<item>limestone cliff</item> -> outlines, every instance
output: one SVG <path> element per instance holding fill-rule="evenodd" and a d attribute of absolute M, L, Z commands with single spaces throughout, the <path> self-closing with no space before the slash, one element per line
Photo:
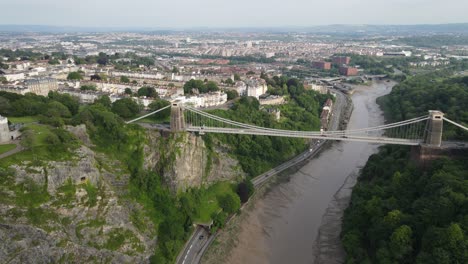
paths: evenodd
<path fill-rule="evenodd" d="M 129 176 L 124 166 L 117 161 L 111 160 L 105 155 L 96 153 L 86 146 L 80 146 L 72 160 L 62 161 L 52 161 L 39 163 L 31 162 L 24 162 L 12 166 L 8 169 L 0 168 L 0 262 L 11 263 L 147 263 L 150 255 L 154 253 L 156 242 L 155 227 L 145 215 L 141 206 L 132 200 L 125 198 Z"/>
<path fill-rule="evenodd" d="M 148 143 L 145 148 L 145 161 L 144 166 L 148 169 L 158 171 L 164 178 L 166 182 L 174 192 L 183 191 L 191 187 L 199 187 L 203 185 L 208 185 L 217 181 L 230 180 L 244 177 L 245 173 L 241 169 L 237 161 L 228 155 L 228 149 L 221 146 L 214 146 L 212 150 L 207 147 L 203 139 L 199 136 L 188 133 L 169 134 L 161 136 L 158 131 L 148 131 Z"/>

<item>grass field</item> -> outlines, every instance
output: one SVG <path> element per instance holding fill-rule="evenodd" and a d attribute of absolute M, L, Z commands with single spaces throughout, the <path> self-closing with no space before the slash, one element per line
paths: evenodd
<path fill-rule="evenodd" d="M 23 117 L 8 117 L 8 120 L 12 123 L 24 123 L 26 124 L 36 122 L 38 121 L 38 117 L 34 116 L 27 116 Z"/>
<path fill-rule="evenodd" d="M 0 154 L 1 154 L 5 153 L 16 148 L 16 145 L 14 144 L 7 144 L 3 145 L 0 145 Z"/>

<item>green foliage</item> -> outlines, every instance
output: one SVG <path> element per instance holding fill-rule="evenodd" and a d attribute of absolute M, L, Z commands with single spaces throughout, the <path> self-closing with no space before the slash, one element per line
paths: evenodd
<path fill-rule="evenodd" d="M 98 191 L 97 187 L 93 186 L 89 181 L 84 184 L 83 183 L 83 187 L 87 193 L 88 198 L 87 203 L 88 206 L 91 207 L 95 206 L 97 202 L 97 195 Z"/>
<path fill-rule="evenodd" d="M 167 106 L 170 105 L 170 102 L 165 100 L 159 99 L 157 99 L 148 106 L 150 110 L 151 111 L 155 111 Z M 170 117 L 171 109 L 169 108 L 166 109 L 161 111 L 151 116 L 152 119 L 159 120 L 165 120 L 169 118 Z"/>
<path fill-rule="evenodd" d="M 239 183 L 237 187 L 237 191 L 236 191 L 240 199 L 241 203 L 243 203 L 247 202 L 249 198 L 254 192 L 254 188 L 253 184 L 250 180 L 246 180 L 244 181 Z"/>
<path fill-rule="evenodd" d="M 130 83 L 130 79 L 129 78 L 125 76 L 121 76 L 120 78 L 120 82 L 125 83 Z"/>
<path fill-rule="evenodd" d="M 0 154 L 6 153 L 7 152 L 16 148 L 16 145 L 14 144 L 3 144 L 5 145 L 0 145 Z"/>
<path fill-rule="evenodd" d="M 82 80 L 83 78 L 83 77 L 80 72 L 70 72 L 67 77 L 67 80 Z"/>
<path fill-rule="evenodd" d="M 468 77 L 464 77 L 450 78 L 450 72 L 439 71 L 426 75 L 416 76 L 408 79 L 394 87 L 392 91 L 389 95 L 379 99 L 379 103 L 384 109 L 387 119 L 392 122 L 414 118 L 415 117 L 427 115 L 429 110 L 439 110 L 445 113 L 448 118 L 458 123 L 464 124 L 468 124 Z M 468 138 L 468 133 L 464 132 L 452 125 L 444 126 L 444 137 L 451 139 L 459 139 Z"/>
<path fill-rule="evenodd" d="M 191 80 L 185 83 L 184 86 L 184 93 L 187 94 L 193 94 L 194 90 L 198 90 L 199 93 L 205 93 L 209 92 L 218 91 L 219 89 L 216 83 L 212 81 L 204 82 L 200 80 L 191 79 Z"/>
<path fill-rule="evenodd" d="M 94 85 L 82 85 L 80 88 L 80 90 L 85 91 L 96 91 L 96 86 Z"/>
<path fill-rule="evenodd" d="M 139 97 L 140 96 L 144 96 L 152 98 L 159 98 L 159 96 L 156 91 L 155 88 L 151 87 L 143 87 L 139 89 L 137 93 Z"/>
<path fill-rule="evenodd" d="M 141 110 L 140 106 L 133 99 L 129 98 L 124 98 L 114 102 L 112 105 L 112 112 L 113 112 L 120 116 L 120 117 L 127 118 L 135 117 Z"/>
<path fill-rule="evenodd" d="M 357 184 L 354 188 L 349 208 L 345 212 L 343 222 L 342 241 L 347 254 L 347 260 L 358 264 L 369 259 L 373 263 L 468 263 L 468 239 L 465 234 L 468 228 L 467 194 L 468 166 L 467 160 L 450 160 L 444 159 L 434 162 L 430 168 L 423 170 L 415 168 L 409 160 L 409 149 L 401 147 L 386 146 L 381 148 L 379 153 L 370 157 L 368 162 L 364 168 Z"/>
<path fill-rule="evenodd" d="M 239 97 L 239 95 L 237 91 L 235 90 L 227 90 L 226 92 L 227 96 L 227 99 L 230 100 L 234 99 L 238 97 Z"/>
<path fill-rule="evenodd" d="M 60 63 L 61 62 L 57 59 L 55 58 L 50 60 L 49 59 L 48 64 L 53 65 L 59 65 Z"/>
<path fill-rule="evenodd" d="M 240 201 L 239 196 L 232 194 L 228 194 L 230 193 L 222 195 L 221 195 L 217 197 L 218 202 L 220 206 L 223 210 L 225 212 L 228 214 L 231 214 L 239 210 L 240 206 Z"/>
<path fill-rule="evenodd" d="M 112 103 L 109 97 L 110 96 L 104 95 L 95 100 L 94 104 L 99 104 L 106 108 L 106 109 L 110 110 L 112 106 Z"/>
<path fill-rule="evenodd" d="M 125 88 L 124 92 L 125 94 L 132 95 L 133 93 L 131 89 L 129 88 Z"/>

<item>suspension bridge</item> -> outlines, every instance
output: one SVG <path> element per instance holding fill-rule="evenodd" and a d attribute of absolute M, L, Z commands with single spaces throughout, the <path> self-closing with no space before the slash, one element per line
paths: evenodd
<path fill-rule="evenodd" d="M 422 145 L 434 147 L 440 147 L 442 143 L 443 124 L 446 122 L 451 125 L 454 125 L 468 132 L 468 128 L 445 117 L 443 112 L 433 110 L 429 111 L 428 115 L 410 119 L 394 123 L 371 127 L 357 129 L 330 131 L 296 131 L 262 127 L 250 124 L 241 123 L 208 113 L 198 109 L 175 102 L 167 106 L 158 110 L 133 120 L 126 123 L 132 123 L 164 110 L 171 108 L 171 121 L 170 126 L 172 132 L 179 132 L 183 131 L 196 132 L 200 134 L 211 133 L 254 135 L 289 137 L 297 138 L 316 139 L 350 141 L 357 141 L 374 143 L 389 144 L 408 145 L 413 146 Z"/>

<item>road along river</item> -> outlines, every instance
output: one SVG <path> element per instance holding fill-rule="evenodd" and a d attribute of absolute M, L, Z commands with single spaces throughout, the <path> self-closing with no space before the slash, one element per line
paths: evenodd
<path fill-rule="evenodd" d="M 311 160 L 295 173 L 289 175 L 290 181 L 282 183 L 274 187 L 261 199 L 257 199 L 253 205 L 254 209 L 247 212 L 247 216 L 243 218 L 235 245 L 223 261 L 229 263 L 271 263 L 275 264 L 292 263 L 343 263 L 344 253 L 339 242 L 339 237 L 342 213 L 347 204 L 359 170 L 364 166 L 369 156 L 377 151 L 378 145 L 359 142 L 336 142 L 329 148 L 323 151 L 318 157 Z M 376 81 L 370 86 L 357 87 L 352 97 L 354 108 L 348 124 L 348 129 L 362 128 L 384 124 L 384 119 L 382 113 L 375 101 L 379 97 L 389 93 L 394 82 Z"/>

